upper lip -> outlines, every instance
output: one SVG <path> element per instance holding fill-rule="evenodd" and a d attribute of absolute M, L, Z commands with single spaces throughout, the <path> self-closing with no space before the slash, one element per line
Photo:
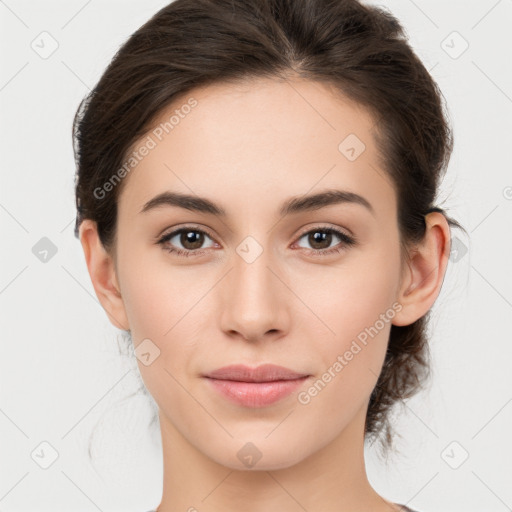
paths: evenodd
<path fill-rule="evenodd" d="M 231 365 L 220 368 L 205 375 L 205 377 L 221 380 L 228 380 L 244 382 L 268 382 L 284 380 L 293 380 L 309 376 L 308 374 L 296 372 L 285 367 L 272 364 L 265 364 L 254 368 L 243 365 Z"/>

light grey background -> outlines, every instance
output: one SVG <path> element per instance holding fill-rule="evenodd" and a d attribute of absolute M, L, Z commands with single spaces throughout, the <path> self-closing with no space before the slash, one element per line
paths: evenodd
<path fill-rule="evenodd" d="M 1 177 L 0 200 L 1 251 L 0 280 L 1 343 L 0 372 L 0 511 L 145 511 L 159 503 L 163 486 L 158 425 L 148 426 L 155 406 L 145 395 L 122 399 L 139 388 L 138 371 L 133 358 L 120 356 L 121 332 L 111 326 L 92 289 L 79 241 L 74 236 L 74 165 L 71 140 L 71 120 L 81 98 L 92 88 L 119 46 L 167 1 L 88 0 L 47 1 L 0 0 L 0 119 Z M 455 136 L 455 147 L 439 203 L 466 226 L 471 239 L 454 229 L 458 251 L 452 254 L 443 289 L 435 305 L 431 327 L 434 374 L 432 387 L 409 401 L 396 416 L 396 427 L 404 437 L 397 443 L 401 451 L 386 465 L 367 447 L 368 473 L 375 488 L 387 498 L 424 512 L 500 512 L 512 509 L 512 394 L 510 321 L 512 317 L 512 171 L 510 151 L 512 143 L 512 0 L 459 1 L 395 0 L 375 3 L 386 6 L 403 22 L 412 44 L 440 86 L 447 101 Z M 44 236 L 56 246 L 55 255 L 38 252 Z M 93 448 L 95 470 L 87 458 L 87 442 L 95 426 Z"/>

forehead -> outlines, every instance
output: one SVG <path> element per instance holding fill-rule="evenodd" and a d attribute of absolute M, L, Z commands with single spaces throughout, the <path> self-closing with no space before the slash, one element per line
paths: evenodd
<path fill-rule="evenodd" d="M 281 204 L 285 198 L 314 192 L 318 189 L 337 188 L 364 195 L 377 210 L 394 206 L 394 188 L 382 168 L 373 136 L 374 119 L 367 111 L 324 84 L 303 80 L 280 81 L 272 79 L 260 79 L 242 83 L 221 83 L 195 89 L 183 95 L 160 113 L 150 130 L 134 145 L 134 149 L 148 148 L 127 176 L 120 199 L 120 209 L 140 210 L 149 199 L 168 189 L 224 201 L 227 214 L 239 214 L 242 210 L 262 208 L 265 204 Z"/>

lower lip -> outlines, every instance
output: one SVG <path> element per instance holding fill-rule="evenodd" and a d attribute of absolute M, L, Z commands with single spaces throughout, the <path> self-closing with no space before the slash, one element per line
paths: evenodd
<path fill-rule="evenodd" d="M 295 390 L 303 384 L 308 377 L 292 380 L 285 380 L 268 382 L 252 383 L 236 381 L 223 380 L 208 378 L 207 379 L 215 389 L 221 393 L 230 400 L 240 405 L 248 407 L 262 407 L 270 405 L 289 395 Z"/>

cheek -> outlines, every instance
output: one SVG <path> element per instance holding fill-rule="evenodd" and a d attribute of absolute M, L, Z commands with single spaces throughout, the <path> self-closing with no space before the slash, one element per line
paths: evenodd
<path fill-rule="evenodd" d="M 182 388 L 191 372 L 191 364 L 194 360 L 194 353 L 197 348 L 196 341 L 197 317 L 202 310 L 197 303 L 206 291 L 190 285 L 190 279 L 182 279 L 179 272 L 174 272 L 172 276 L 163 277 L 154 265 L 149 271 L 139 262 L 127 260 L 127 264 L 132 262 L 137 269 L 125 283 L 125 306 L 130 326 L 140 374 L 146 387 L 161 409 L 183 411 L 190 406 L 190 397 Z M 147 366 L 143 361 L 142 354 L 148 351 L 155 358 Z"/>
<path fill-rule="evenodd" d="M 185 282 L 182 273 L 173 271 L 170 266 L 162 265 L 163 250 L 155 247 L 145 247 L 126 235 L 119 247 L 120 256 L 118 269 L 120 281 L 122 285 L 122 295 L 132 334 L 135 343 L 144 338 L 164 340 L 172 334 L 171 328 L 186 314 L 188 300 L 187 296 L 194 296 L 194 286 L 189 282 Z"/>
<path fill-rule="evenodd" d="M 399 278 L 398 257 L 387 250 L 373 250 L 363 254 L 362 252 L 335 268 L 312 270 L 307 278 L 295 279 L 295 287 L 299 290 L 298 295 L 307 298 L 307 306 L 323 321 L 326 332 L 330 332 L 331 337 L 346 341 L 356 336 L 366 328 L 374 325 L 392 306 L 395 300 L 397 283 Z M 308 315 L 313 323 L 314 316 Z"/>
<path fill-rule="evenodd" d="M 340 300 L 342 304 L 342 310 L 338 313 L 343 316 L 343 320 L 349 320 L 348 324 L 353 325 L 361 330 L 374 324 L 393 304 L 396 298 L 396 289 L 399 278 L 400 265 L 398 241 L 394 242 L 381 240 L 375 243 L 347 265 L 347 269 L 339 279 Z M 352 335 L 358 334 L 352 331 Z"/>
<path fill-rule="evenodd" d="M 319 339 L 315 334 L 315 329 L 309 329 L 311 339 L 316 339 L 315 345 L 319 360 L 318 371 L 309 388 L 304 389 L 298 403 L 307 405 L 304 411 L 317 417 L 330 417 L 332 421 L 327 428 L 333 433 L 342 430 L 361 408 L 366 407 L 371 394 L 375 386 L 384 362 L 394 310 L 388 303 L 386 293 L 377 293 L 378 288 L 367 289 L 363 294 L 360 289 L 357 298 L 352 300 L 348 293 L 352 288 L 346 287 L 347 295 L 339 290 L 335 291 L 340 299 L 332 300 L 328 310 L 323 309 L 325 322 L 336 334 L 328 332 Z"/>
<path fill-rule="evenodd" d="M 175 382 L 170 375 L 179 379 L 190 371 L 190 362 L 194 360 L 193 353 L 197 348 L 199 320 L 207 315 L 204 309 L 208 305 L 208 301 L 201 300 L 211 287 L 207 276 L 199 280 L 195 269 L 178 269 L 143 259 L 145 254 L 126 251 L 119 271 L 124 305 L 129 322 L 134 347 L 138 356 L 138 364 L 141 375 L 148 389 L 155 398 L 164 390 L 174 389 Z M 150 365 L 143 364 L 138 353 L 146 352 L 146 348 L 158 355 Z"/>
<path fill-rule="evenodd" d="M 354 262 L 339 268 L 329 274 L 329 278 L 317 274 L 316 287 L 310 289 L 308 296 L 308 306 L 321 318 L 321 323 L 313 315 L 308 315 L 310 336 L 318 337 L 319 327 L 322 333 L 322 340 L 317 342 L 316 346 L 326 372 L 324 376 L 337 402 L 340 396 L 345 396 L 344 401 L 358 402 L 358 397 L 369 396 L 375 384 L 383 364 L 387 348 L 391 327 L 398 305 L 395 301 L 396 284 L 399 274 L 398 252 L 394 253 L 390 247 L 377 251 L 369 252 Z M 307 292 L 304 288 L 299 294 Z"/>

